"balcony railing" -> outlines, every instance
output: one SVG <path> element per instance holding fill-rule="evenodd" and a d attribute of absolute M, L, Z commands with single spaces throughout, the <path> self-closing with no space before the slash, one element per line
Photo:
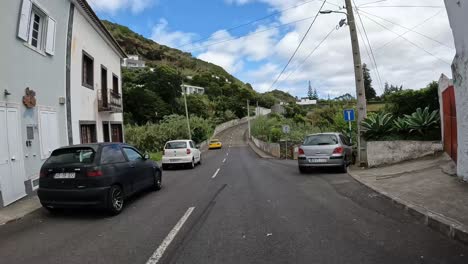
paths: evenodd
<path fill-rule="evenodd" d="M 102 90 L 98 90 L 98 111 L 101 112 L 109 112 L 120 113 L 123 111 L 122 104 L 122 95 L 111 90 L 107 90 L 107 92 Z"/>

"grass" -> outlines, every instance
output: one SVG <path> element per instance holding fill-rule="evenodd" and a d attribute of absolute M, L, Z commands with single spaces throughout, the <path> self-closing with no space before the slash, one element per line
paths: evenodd
<path fill-rule="evenodd" d="M 379 103 L 375 104 L 368 104 L 367 107 L 367 111 L 370 112 L 377 112 L 385 107 L 385 103 Z"/>
<path fill-rule="evenodd" d="M 150 155 L 150 159 L 155 160 L 153 161 L 158 161 L 162 160 L 162 152 L 160 151 L 158 152 L 151 152 Z"/>

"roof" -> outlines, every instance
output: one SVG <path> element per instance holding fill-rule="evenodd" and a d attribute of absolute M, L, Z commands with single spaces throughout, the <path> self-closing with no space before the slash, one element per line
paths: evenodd
<path fill-rule="evenodd" d="M 78 144 L 74 145 L 66 146 L 59 148 L 60 149 L 81 148 L 91 148 L 96 151 L 100 146 L 115 145 L 129 146 L 128 144 L 117 142 L 104 142 L 100 143 L 96 143 L 82 144 Z"/>
<path fill-rule="evenodd" d="M 107 29 L 93 10 L 86 0 L 75 0 L 83 9 L 86 13 L 88 16 L 103 33 L 118 52 L 122 58 L 127 58 L 126 54 L 115 39 Z"/>

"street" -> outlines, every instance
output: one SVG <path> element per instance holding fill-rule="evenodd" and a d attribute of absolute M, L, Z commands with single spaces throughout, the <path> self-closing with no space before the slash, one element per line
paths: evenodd
<path fill-rule="evenodd" d="M 246 125 L 226 130 L 217 136 L 223 143 L 223 149 L 204 152 L 202 164 L 193 170 L 183 169 L 163 171 L 163 189 L 158 192 L 146 191 L 127 202 L 125 210 L 118 216 L 110 217 L 100 211 L 82 210 L 67 211 L 53 215 L 41 209 L 16 222 L 0 227 L 0 263 L 146 263 L 153 256 L 153 263 L 376 263 L 468 263 L 468 247 L 461 245 L 422 225 L 387 200 L 353 180 L 350 176 L 332 171 L 320 171 L 308 174 L 299 174 L 296 161 L 272 160 L 260 159 L 245 143 Z M 184 215 L 188 216 L 179 228 L 173 229 Z"/>

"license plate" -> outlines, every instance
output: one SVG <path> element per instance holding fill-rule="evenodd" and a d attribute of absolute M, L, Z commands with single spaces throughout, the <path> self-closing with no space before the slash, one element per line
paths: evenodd
<path fill-rule="evenodd" d="M 309 162 L 312 163 L 326 163 L 327 161 L 327 159 L 309 159 Z"/>
<path fill-rule="evenodd" d="M 73 179 L 75 178 L 75 174 L 74 172 L 72 173 L 56 173 L 54 176 L 55 179 Z"/>
<path fill-rule="evenodd" d="M 180 161 L 180 159 L 170 159 L 171 162 L 176 162 Z"/>

